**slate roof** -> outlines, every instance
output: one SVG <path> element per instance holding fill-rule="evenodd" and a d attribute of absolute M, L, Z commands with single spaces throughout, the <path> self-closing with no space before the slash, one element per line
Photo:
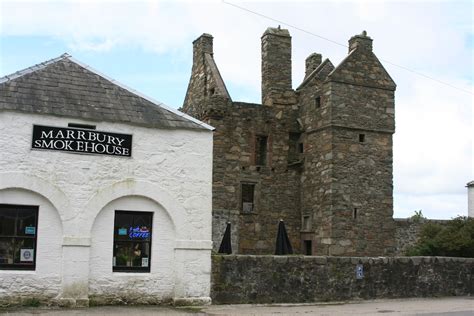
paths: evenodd
<path fill-rule="evenodd" d="M 213 130 L 212 127 L 202 122 L 139 93 L 98 72 L 74 59 L 68 53 L 59 57 L 4 77 L 0 79 L 0 111 L 4 110 L 85 119 L 84 120 L 118 122 L 157 128 L 168 128 Z"/>

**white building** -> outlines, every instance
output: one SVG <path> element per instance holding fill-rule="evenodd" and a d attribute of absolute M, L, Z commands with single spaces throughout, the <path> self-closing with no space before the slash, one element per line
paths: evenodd
<path fill-rule="evenodd" d="M 202 304 L 210 302 L 211 243 L 212 127 L 128 89 L 67 55 L 63 56 L 0 79 L 0 302 L 17 302 L 28 299 L 57 302 L 62 305 L 87 306 L 90 299 L 100 303 L 120 302 L 151 303 L 169 302 Z"/>
<path fill-rule="evenodd" d="M 471 182 L 467 183 L 468 195 L 468 217 L 474 218 L 474 181 L 469 181 Z"/>

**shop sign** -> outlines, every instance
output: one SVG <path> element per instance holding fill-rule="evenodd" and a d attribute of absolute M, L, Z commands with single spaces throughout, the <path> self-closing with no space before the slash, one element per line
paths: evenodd
<path fill-rule="evenodd" d="M 87 129 L 55 127 L 38 125 L 33 125 L 32 149 L 49 150 L 63 151 L 75 153 L 88 154 L 96 154 L 123 157 L 131 157 L 132 147 L 132 135 L 106 132 Z"/>
<path fill-rule="evenodd" d="M 20 261 L 23 262 L 32 262 L 33 260 L 34 249 L 21 249 L 20 252 Z"/>
<path fill-rule="evenodd" d="M 150 233 L 148 228 L 144 226 L 141 227 L 139 226 L 135 227 L 130 227 L 129 237 L 132 239 L 136 239 L 134 238 L 141 239 L 146 239 L 150 237 Z"/>
<path fill-rule="evenodd" d="M 361 264 L 357 264 L 356 267 L 356 279 L 363 279 L 364 277 L 363 265 Z"/>
<path fill-rule="evenodd" d="M 25 228 L 25 235 L 35 235 L 36 232 L 36 228 L 34 227 L 28 226 L 26 227 Z"/>

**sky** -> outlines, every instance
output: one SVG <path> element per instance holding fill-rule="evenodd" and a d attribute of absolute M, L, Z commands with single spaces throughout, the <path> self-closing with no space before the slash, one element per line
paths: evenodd
<path fill-rule="evenodd" d="M 305 58 L 313 52 L 320 53 L 337 65 L 347 54 L 347 42 L 350 37 L 365 30 L 374 41 L 374 51 L 397 84 L 396 99 L 396 131 L 394 138 L 394 217 L 408 217 L 420 210 L 428 218 L 448 219 L 460 215 L 467 215 L 467 194 L 466 183 L 474 179 L 473 135 L 474 55 L 474 7 L 471 1 L 242 1 L 233 0 L 218 1 L 21 1 L 2 0 L 0 4 L 0 77 L 56 57 L 66 52 L 82 62 L 126 85 L 174 108 L 182 106 L 192 66 L 192 41 L 204 32 L 214 35 L 214 57 L 233 100 L 260 103 L 260 38 L 266 28 L 280 25 L 290 31 L 292 39 L 293 88 L 297 87 L 303 79 Z"/>

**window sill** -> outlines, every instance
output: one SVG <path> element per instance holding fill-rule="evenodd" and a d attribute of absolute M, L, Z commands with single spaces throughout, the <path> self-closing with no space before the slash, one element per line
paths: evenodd
<path fill-rule="evenodd" d="M 147 276 L 152 272 L 148 271 L 139 272 L 135 271 L 131 272 L 119 271 L 112 271 L 113 275 L 118 276 Z"/>
<path fill-rule="evenodd" d="M 36 270 L 25 270 L 17 269 L 19 270 L 9 269 L 0 269 L 0 274 L 36 274 Z"/>

